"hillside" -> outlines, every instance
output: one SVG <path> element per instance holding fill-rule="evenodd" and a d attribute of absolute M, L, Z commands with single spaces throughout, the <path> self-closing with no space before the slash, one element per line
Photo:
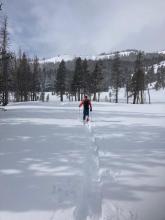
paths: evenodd
<path fill-rule="evenodd" d="M 65 62 L 74 60 L 77 57 L 81 57 L 82 59 L 93 60 L 93 61 L 95 60 L 110 59 L 114 57 L 116 53 L 117 52 L 112 52 L 110 53 L 103 53 L 96 55 L 90 55 L 92 56 L 86 55 L 59 55 L 48 59 L 44 59 L 40 60 L 41 65 L 43 63 L 57 63 L 62 61 L 63 59 Z M 122 57 L 123 56 L 129 56 L 131 54 L 137 54 L 138 51 L 136 50 L 126 50 L 122 51 L 119 51 L 119 55 Z"/>
<path fill-rule="evenodd" d="M 77 56 L 71 55 L 60 55 L 49 59 L 41 60 L 40 61 L 40 65 L 45 67 L 46 73 L 46 90 L 50 92 L 52 88 L 53 90 L 54 84 L 55 76 L 60 62 L 63 60 L 65 61 L 67 70 L 67 82 L 71 82 L 75 66 L 75 60 Z M 101 60 L 102 65 L 103 79 L 104 77 L 102 84 L 102 91 L 108 90 L 109 87 L 111 83 L 111 79 L 113 60 L 116 53 L 117 52 L 113 52 L 109 53 L 102 53 L 98 55 L 88 56 L 81 56 L 82 59 L 87 59 L 89 72 L 93 72 L 96 61 Z M 125 79 L 129 76 L 127 75 L 133 74 L 138 51 L 139 50 L 129 49 L 131 50 L 127 50 L 119 51 L 118 53 L 120 57 L 120 69 Z M 144 55 L 144 66 L 147 68 L 151 68 L 151 66 L 154 66 L 155 73 L 157 73 L 158 68 L 163 65 L 164 67 L 165 61 L 165 56 L 164 51 L 160 51 L 162 52 L 149 52 L 151 53 L 145 52 Z M 154 77 L 152 80 L 151 78 L 151 83 L 155 81 L 156 80 Z"/>
<path fill-rule="evenodd" d="M 40 62 L 41 64 L 46 63 L 57 63 L 62 61 L 63 59 L 66 63 L 68 61 L 72 61 L 78 57 L 81 57 L 83 59 L 91 60 L 95 61 L 96 60 L 113 59 L 117 52 L 112 52 L 108 53 L 103 53 L 96 55 L 65 55 L 58 55 L 54 57 L 48 59 L 44 59 L 40 60 Z M 132 56 L 136 56 L 138 52 L 138 50 L 133 49 L 130 49 L 126 50 L 118 51 L 118 53 L 121 58 L 125 58 L 128 59 Z M 164 61 L 165 59 L 165 51 L 162 51 L 158 52 L 149 53 L 147 52 L 143 54 L 147 57 L 151 56 L 153 57 L 160 56 L 164 57 Z"/>

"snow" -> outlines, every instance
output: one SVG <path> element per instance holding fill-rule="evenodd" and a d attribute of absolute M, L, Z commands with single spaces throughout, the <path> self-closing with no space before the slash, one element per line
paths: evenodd
<path fill-rule="evenodd" d="M 54 63 L 61 62 L 63 60 L 67 62 L 68 61 L 74 60 L 75 58 L 75 56 L 71 55 L 58 55 L 58 56 L 47 59 L 40 60 L 41 65 L 43 63 Z"/>
<path fill-rule="evenodd" d="M 63 55 L 59 55 L 48 59 L 44 59 L 39 61 L 41 64 L 46 63 L 57 63 L 62 61 L 63 59 L 66 63 L 67 61 L 71 61 L 73 60 L 77 58 L 75 57 L 81 57 L 83 59 L 92 60 L 109 59 L 114 58 L 114 57 L 116 53 L 114 52 L 110 53 L 106 53 L 95 55 L 66 55 L 68 54 Z M 128 56 L 132 53 L 133 53 L 137 54 L 135 53 L 138 53 L 133 50 L 131 51 L 132 50 L 127 51 L 128 50 L 124 51 L 120 51 L 119 53 L 119 56 Z"/>
<path fill-rule="evenodd" d="M 165 50 L 158 52 L 160 54 L 165 54 Z"/>
<path fill-rule="evenodd" d="M 151 83 L 153 84 L 149 85 L 149 89 L 150 93 L 151 103 L 160 103 L 165 102 L 165 89 L 161 89 L 157 91 L 155 91 L 154 86 L 155 88 L 155 83 Z M 104 101 L 110 101 L 110 97 L 109 96 L 111 92 L 111 101 L 114 102 L 115 100 L 115 92 L 112 90 L 110 88 L 108 92 L 102 92 L 100 95 L 100 101 L 106 102 Z M 126 103 L 126 92 L 125 88 L 121 88 L 120 90 L 119 88 L 119 102 L 122 103 Z M 149 100 L 148 93 L 146 90 L 144 93 L 144 101 L 145 103 L 149 103 Z M 129 103 L 132 103 L 133 101 L 133 97 L 131 98 L 129 98 Z M 52 97 L 51 99 L 53 99 Z"/>
<path fill-rule="evenodd" d="M 162 103 L 163 102 L 164 104 L 165 100 L 165 90 L 163 89 L 161 89 L 155 92 L 155 90 L 154 89 L 150 89 L 151 98 L 151 102 L 156 103 Z"/>
<path fill-rule="evenodd" d="M 120 51 L 119 54 L 121 56 L 128 56 L 132 53 L 137 54 L 137 51 L 131 50 L 133 51 L 130 50 L 128 51 Z"/>
<path fill-rule="evenodd" d="M 158 68 L 162 66 L 165 67 L 165 61 L 162 61 L 158 64 L 156 64 L 152 67 L 154 67 L 154 73 L 157 73 Z"/>
<path fill-rule="evenodd" d="M 57 98 L 50 96 L 50 102 L 19 103 L 11 104 L 6 107 L 7 111 L 0 111 L 0 193 L 1 197 L 0 204 L 0 219 L 5 220 L 110 220 L 165 220 L 165 144 L 165 106 L 164 93 L 160 96 L 163 91 L 156 92 L 152 91 L 155 96 L 153 100 L 151 94 L 151 100 L 153 104 L 136 105 L 121 103 L 118 104 L 105 102 L 93 103 L 93 111 L 91 115 L 91 121 L 87 124 L 82 124 L 82 110 L 79 112 L 78 102 L 68 102 L 60 103 Z"/>

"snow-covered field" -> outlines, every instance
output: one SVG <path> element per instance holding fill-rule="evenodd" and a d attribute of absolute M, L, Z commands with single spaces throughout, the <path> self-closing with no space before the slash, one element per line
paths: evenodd
<path fill-rule="evenodd" d="M 157 103 L 149 105 L 116 104 L 112 103 L 93 103 L 93 110 L 89 124 L 83 125 L 81 118 L 82 111 L 78 111 L 78 103 L 66 102 L 62 104 L 52 101 L 47 103 L 43 103 L 39 102 L 31 103 L 12 104 L 7 107 L 7 111 L 0 111 L 0 220 L 165 220 L 165 103 Z"/>

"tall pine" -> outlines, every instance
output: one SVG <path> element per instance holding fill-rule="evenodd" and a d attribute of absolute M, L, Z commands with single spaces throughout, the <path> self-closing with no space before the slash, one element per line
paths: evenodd
<path fill-rule="evenodd" d="M 60 95 L 60 100 L 63 101 L 63 96 L 65 93 L 65 87 L 66 71 L 65 62 L 66 61 L 62 60 L 59 65 L 58 69 L 57 69 L 56 84 L 55 89 L 56 93 Z"/>
<path fill-rule="evenodd" d="M 89 94 L 90 80 L 90 73 L 88 67 L 88 63 L 86 59 L 84 61 L 83 59 L 82 66 L 82 92 L 85 96 L 85 94 Z"/>
<path fill-rule="evenodd" d="M 91 75 L 90 86 L 90 90 L 93 94 L 93 101 L 97 101 L 97 99 L 96 94 L 99 93 L 100 93 L 102 84 L 103 77 L 102 66 L 101 61 L 97 61 L 95 65 L 94 69 Z M 99 100 L 99 95 L 98 97 L 98 102 Z"/>
<path fill-rule="evenodd" d="M 122 84 L 122 76 L 120 64 L 120 59 L 118 51 L 115 56 L 112 64 L 112 68 L 111 83 L 112 87 L 115 91 L 115 103 L 118 103 L 118 97 L 119 89 L 121 88 Z"/>
<path fill-rule="evenodd" d="M 78 100 L 79 102 L 81 97 L 80 96 L 82 91 L 83 77 L 82 62 L 81 58 L 80 57 L 76 59 L 74 72 L 73 76 L 72 87 L 71 85 L 72 89 L 72 93 L 75 95 L 75 99 L 76 101 L 78 96 Z"/>
<path fill-rule="evenodd" d="M 8 84 L 8 63 L 10 58 L 10 54 L 7 52 L 8 46 L 8 34 L 7 25 L 8 27 L 7 17 L 4 17 L 4 18 L 1 29 L 0 30 L 0 38 L 1 56 L 1 66 L 0 83 L 0 101 L 4 106 L 8 104 L 8 95 L 9 91 Z"/>
<path fill-rule="evenodd" d="M 33 61 L 33 64 L 31 74 L 31 99 L 32 101 L 36 101 L 37 99 L 37 94 L 40 90 L 40 85 L 39 81 L 40 69 L 38 59 L 36 56 Z"/>
<path fill-rule="evenodd" d="M 140 103 L 143 104 L 144 102 L 144 98 L 145 82 L 145 75 L 143 63 L 143 54 L 144 53 L 140 52 L 137 54 L 137 58 L 135 62 L 135 68 L 134 73 L 132 77 L 132 86 L 131 84 L 133 95 L 133 104 L 138 103 L 136 104 Z"/>
<path fill-rule="evenodd" d="M 156 90 L 160 90 L 158 89 L 163 88 L 164 90 L 165 86 L 165 67 L 163 66 L 159 67 L 158 66 L 156 77 L 156 82 L 155 86 Z"/>

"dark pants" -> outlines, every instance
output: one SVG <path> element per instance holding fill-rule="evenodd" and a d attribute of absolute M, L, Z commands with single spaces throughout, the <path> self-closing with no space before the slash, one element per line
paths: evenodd
<path fill-rule="evenodd" d="M 83 120 L 85 120 L 87 116 L 88 118 L 89 116 L 89 107 L 88 109 L 84 109 L 83 112 Z"/>

